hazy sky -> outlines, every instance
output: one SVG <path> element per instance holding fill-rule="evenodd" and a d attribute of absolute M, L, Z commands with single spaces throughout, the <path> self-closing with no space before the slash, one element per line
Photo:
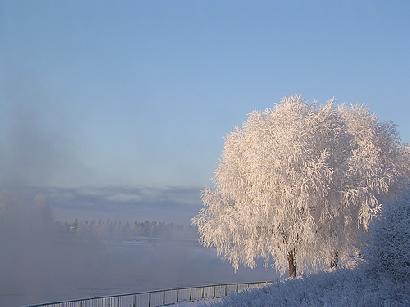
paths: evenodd
<path fill-rule="evenodd" d="M 249 111 L 270 107 L 284 96 L 297 93 L 310 100 L 317 99 L 322 102 L 335 95 L 339 102 L 365 103 L 383 119 L 396 121 L 403 140 L 410 142 L 410 124 L 408 119 L 410 98 L 410 1 L 145 1 L 0 1 L 0 144 L 3 156 L 0 164 L 3 174 L 8 174 L 7 169 L 13 167 L 12 181 L 43 185 L 103 185 L 202 186 L 208 183 L 221 153 L 224 135 L 242 122 Z M 37 176 L 40 168 L 44 176 Z"/>

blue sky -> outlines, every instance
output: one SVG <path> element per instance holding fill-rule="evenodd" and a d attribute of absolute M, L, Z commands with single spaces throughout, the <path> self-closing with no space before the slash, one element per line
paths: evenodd
<path fill-rule="evenodd" d="M 394 120 L 404 141 L 410 142 L 409 104 L 410 100 L 410 2 L 406 1 L 112 1 L 0 1 L 0 143 L 5 157 L 0 165 L 3 174 L 14 180 L 37 185 L 77 186 L 86 185 L 202 186 L 208 184 L 222 150 L 223 138 L 235 125 L 239 125 L 252 110 L 270 107 L 284 96 L 298 93 L 310 100 L 317 99 L 322 102 L 334 95 L 339 102 L 366 104 L 384 120 Z"/>

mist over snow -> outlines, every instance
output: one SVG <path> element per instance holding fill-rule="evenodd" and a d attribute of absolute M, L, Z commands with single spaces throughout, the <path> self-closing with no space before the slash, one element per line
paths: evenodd
<path fill-rule="evenodd" d="M 2 154 L 0 167 L 0 306 L 17 306 L 48 301 L 149 290 L 168 287 L 187 286 L 221 282 L 244 281 L 274 278 L 274 271 L 261 269 L 254 271 L 243 269 L 235 275 L 230 265 L 217 258 L 215 251 L 199 247 L 195 232 L 190 228 L 187 235 L 180 231 L 169 238 L 147 238 L 141 235 L 131 236 L 104 237 L 82 228 L 88 222 L 96 224 L 101 223 L 108 231 L 112 225 L 149 221 L 151 226 L 158 222 L 189 226 L 190 220 L 200 208 L 200 189 L 196 187 L 132 187 L 121 186 L 109 187 L 53 187 L 56 181 L 61 186 L 81 185 L 88 172 L 95 176 L 94 171 L 79 161 L 70 141 L 70 133 L 63 128 L 56 130 L 48 129 L 48 125 L 61 119 L 60 115 L 36 87 L 31 86 L 31 90 L 23 93 L 16 90 L 19 84 L 11 83 L 5 93 L 11 103 L 1 104 L 0 123 L 0 150 Z M 36 97 L 41 96 L 45 102 L 42 107 L 31 105 L 27 96 Z M 80 224 L 78 231 L 70 229 L 77 218 Z"/>
<path fill-rule="evenodd" d="M 130 240 L 102 240 L 90 233 L 67 231 L 64 223 L 71 222 L 76 218 L 82 222 L 91 221 L 129 222 L 151 220 L 188 226 L 189 220 L 199 205 L 195 201 L 198 190 L 183 188 L 150 189 L 146 188 L 96 188 L 90 189 L 8 188 L 0 191 L 0 306 L 18 306 L 25 304 L 92 296 L 105 295 L 172 287 L 198 285 L 212 283 L 272 279 L 276 276 L 273 270 L 261 268 L 255 270 L 241 269 L 235 274 L 231 266 L 217 257 L 216 252 L 199 246 L 196 235 L 192 238 L 192 231 L 186 237 L 182 232 L 171 238 L 157 238 L 153 239 L 137 236 Z"/>

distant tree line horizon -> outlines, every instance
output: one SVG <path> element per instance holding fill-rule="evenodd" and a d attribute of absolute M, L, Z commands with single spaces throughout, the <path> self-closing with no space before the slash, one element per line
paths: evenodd
<path fill-rule="evenodd" d="M 136 239 L 139 237 L 160 238 L 173 238 L 196 239 L 197 235 L 196 228 L 191 225 L 183 225 L 170 222 L 154 221 L 146 220 L 142 221 L 138 220 L 130 221 L 115 220 L 109 219 L 101 219 L 82 220 L 78 218 L 72 219 L 74 220 L 56 221 L 56 222 L 60 231 L 64 233 L 78 234 L 95 237 L 101 239 L 129 240 Z"/>

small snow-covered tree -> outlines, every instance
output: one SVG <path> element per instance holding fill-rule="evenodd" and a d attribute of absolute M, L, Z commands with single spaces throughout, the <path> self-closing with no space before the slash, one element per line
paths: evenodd
<path fill-rule="evenodd" d="M 370 274 L 377 274 L 397 282 L 410 282 L 410 194 L 407 194 L 401 199 L 383 208 L 383 212 L 381 215 L 371 227 L 370 239 L 366 248 L 364 254 Z"/>
<path fill-rule="evenodd" d="M 290 276 L 336 264 L 347 257 L 350 251 L 358 248 L 357 239 L 360 231 L 367 229 L 370 221 L 380 210 L 380 197 L 398 186 L 406 172 L 403 166 L 405 150 L 398 137 L 393 124 L 380 122 L 363 107 L 336 107 L 332 100 L 322 106 L 305 102 L 300 96 L 285 97 L 279 104 L 262 112 L 252 112 L 241 128 L 237 128 L 226 137 L 223 154 L 215 173 L 213 187 L 203 190 L 202 197 L 205 206 L 193 220 L 198 229 L 202 243 L 208 247 L 216 247 L 218 254 L 229 260 L 236 270 L 241 263 L 254 268 L 258 257 L 264 258 L 266 264 L 272 262 L 281 273 L 288 271 Z"/>

